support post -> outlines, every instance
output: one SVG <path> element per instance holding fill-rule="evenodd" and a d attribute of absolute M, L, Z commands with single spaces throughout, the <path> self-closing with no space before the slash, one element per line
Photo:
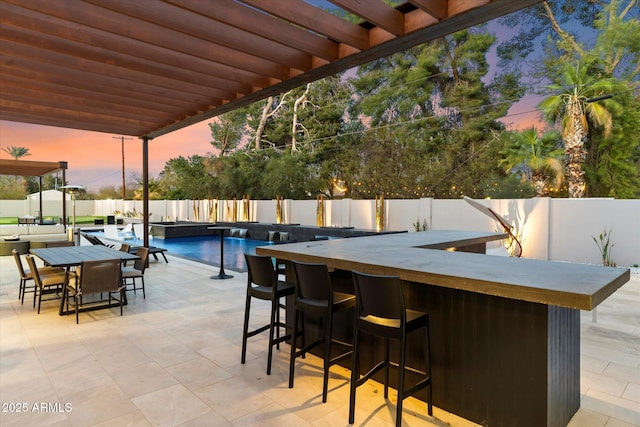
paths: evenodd
<path fill-rule="evenodd" d="M 62 223 L 66 231 L 67 221 L 66 196 L 66 188 L 64 188 L 66 184 L 66 161 L 65 163 L 65 168 L 62 169 L 62 187 L 61 185 L 62 191 L 63 202 L 62 205 Z"/>
<path fill-rule="evenodd" d="M 142 170 L 143 178 L 143 224 L 144 246 L 148 248 L 149 246 L 149 205 L 148 182 L 148 144 L 149 138 L 146 136 L 142 138 L 142 152 L 143 166 Z"/>
<path fill-rule="evenodd" d="M 39 176 L 39 215 L 38 222 L 41 226 L 43 223 L 43 215 L 42 211 L 43 209 L 42 190 L 42 185 L 43 179 L 42 181 L 42 176 Z"/>

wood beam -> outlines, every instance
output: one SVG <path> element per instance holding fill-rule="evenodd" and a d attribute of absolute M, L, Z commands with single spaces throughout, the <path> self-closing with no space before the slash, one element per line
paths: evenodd
<path fill-rule="evenodd" d="M 239 0 L 241 2 L 292 23 L 301 27 L 306 28 L 316 33 L 324 35 L 328 38 L 353 47 L 359 50 L 363 50 L 369 47 L 368 36 L 368 31 L 364 28 L 307 3 L 301 0 L 273 1 L 272 0 Z"/>
<path fill-rule="evenodd" d="M 111 32 L 152 45 L 161 46 L 184 53 L 266 76 L 276 77 L 283 80 L 289 77 L 289 67 L 275 62 L 260 58 L 223 46 L 217 45 L 189 35 L 158 26 L 148 24 L 143 21 L 96 6 L 87 4 L 81 8 L 65 3 L 63 8 L 60 3 L 53 3 L 47 0 L 31 0 L 25 3 L 20 0 L 3 0 L 12 4 L 33 10 L 81 25 L 88 22 L 92 23 L 92 27 L 83 27 L 84 31 L 91 33 L 97 30 Z"/>
<path fill-rule="evenodd" d="M 222 22 L 241 30 L 246 33 L 251 33 L 267 39 L 290 47 L 307 54 L 330 61 L 338 58 L 338 43 L 319 34 L 308 31 L 301 27 L 293 26 L 286 22 L 273 16 L 270 16 L 231 0 L 216 0 L 214 7 L 209 0 L 166 0 L 170 3 L 201 14 L 210 19 Z"/>
<path fill-rule="evenodd" d="M 333 3 L 350 12 L 361 17 L 367 21 L 396 36 L 400 36 L 404 34 L 404 15 L 400 12 L 384 3 L 380 0 L 331 0 Z"/>
<path fill-rule="evenodd" d="M 184 65 L 188 62 L 190 71 L 212 76 L 230 82 L 230 89 L 236 83 L 243 85 L 249 82 L 249 86 L 258 87 L 264 87 L 269 85 L 268 79 L 253 72 L 239 69 L 185 53 L 169 49 L 163 46 L 153 45 L 106 31 L 94 30 L 90 32 L 78 31 L 78 24 L 30 10 L 25 10 L 9 4 L 0 3 L 0 21 L 6 24 L 44 37 L 49 36 L 62 39 L 81 44 L 89 48 L 103 49 L 103 51 L 129 56 L 135 51 L 135 57 L 146 60 L 175 69 L 184 69 Z M 243 90 L 233 89 L 234 91 L 243 93 Z"/>
<path fill-rule="evenodd" d="M 449 0 L 407 0 L 412 4 L 422 10 L 426 12 L 435 18 L 440 21 L 445 19 L 449 16 L 448 7 Z"/>

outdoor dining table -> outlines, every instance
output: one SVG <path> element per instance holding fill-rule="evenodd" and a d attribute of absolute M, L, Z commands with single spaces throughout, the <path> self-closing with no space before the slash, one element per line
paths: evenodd
<path fill-rule="evenodd" d="M 119 251 L 105 246 L 95 245 L 89 246 L 73 246 L 48 248 L 30 249 L 31 253 L 41 259 L 44 263 L 53 267 L 62 267 L 68 269 L 72 267 L 79 266 L 85 261 L 94 261 L 114 259 L 119 258 L 124 261 L 137 260 L 139 256 L 125 252 Z M 61 301 L 59 312 L 60 315 L 70 314 L 65 312 L 63 306 L 66 294 L 66 289 L 63 289 L 63 295 Z M 126 295 L 123 304 L 126 304 Z"/>

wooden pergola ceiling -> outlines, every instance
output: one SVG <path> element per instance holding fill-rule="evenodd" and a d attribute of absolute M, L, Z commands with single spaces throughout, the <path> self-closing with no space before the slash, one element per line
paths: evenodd
<path fill-rule="evenodd" d="M 62 161 L 58 162 L 48 162 L 36 161 L 18 160 L 0 159 L 0 175 L 29 176 L 35 176 L 39 177 L 63 170 L 67 170 L 67 162 Z"/>
<path fill-rule="evenodd" d="M 346 21 L 312 4 L 313 0 L 66 0 L 0 0 L 0 119 L 4 120 L 153 138 L 304 84 L 354 67 L 534 4 L 542 0 L 411 0 L 394 8 L 378 0 L 328 0 L 334 5 L 362 18 L 360 25 Z"/>

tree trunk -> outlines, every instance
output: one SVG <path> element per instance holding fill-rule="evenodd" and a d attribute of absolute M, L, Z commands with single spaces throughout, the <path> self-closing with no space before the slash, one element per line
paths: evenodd
<path fill-rule="evenodd" d="M 531 182 L 536 192 L 536 197 L 542 197 L 548 195 L 548 190 L 547 178 L 545 174 L 537 172 L 533 172 L 531 178 Z"/>
<path fill-rule="evenodd" d="M 254 146 L 255 150 L 259 150 L 261 147 L 261 141 L 268 117 L 274 101 L 274 98 L 272 97 L 268 97 L 266 105 L 263 109 L 262 113 L 256 132 L 254 140 Z"/>
<path fill-rule="evenodd" d="M 585 125 L 585 119 L 580 101 L 572 96 L 567 106 L 567 113 L 569 117 L 569 123 L 564 136 L 565 150 L 565 158 L 567 170 L 567 177 L 569 198 L 581 198 L 585 192 L 585 187 L 583 165 L 586 155 L 584 148 L 584 143 L 586 139 L 587 129 Z"/>
<path fill-rule="evenodd" d="M 291 153 L 297 152 L 297 138 L 296 138 L 298 127 L 298 113 L 299 109 L 305 105 L 310 88 L 310 84 L 307 84 L 305 92 L 294 102 L 292 125 Z"/>

